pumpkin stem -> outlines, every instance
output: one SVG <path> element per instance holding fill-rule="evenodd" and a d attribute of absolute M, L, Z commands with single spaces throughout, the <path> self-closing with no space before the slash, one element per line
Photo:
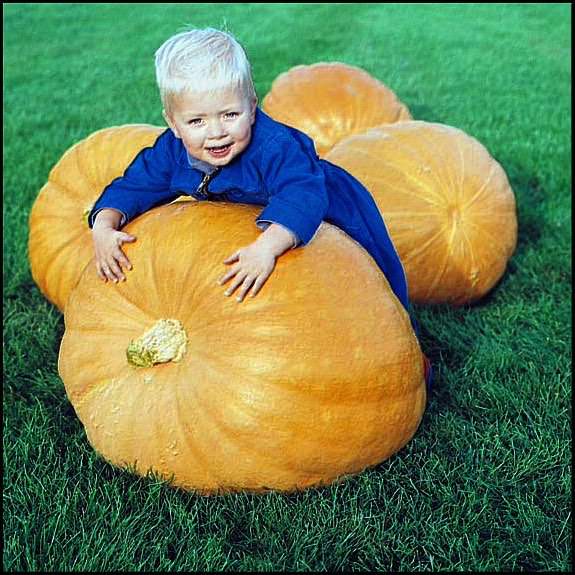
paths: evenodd
<path fill-rule="evenodd" d="M 128 363 L 135 367 L 150 367 L 156 364 L 172 361 L 177 362 L 182 358 L 186 351 L 187 335 L 182 325 L 178 320 L 172 319 L 160 319 L 147 331 L 140 338 L 131 341 L 127 348 L 126 352 Z"/>

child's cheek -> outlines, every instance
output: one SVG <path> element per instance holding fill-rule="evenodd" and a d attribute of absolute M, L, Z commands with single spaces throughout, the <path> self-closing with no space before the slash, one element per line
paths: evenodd
<path fill-rule="evenodd" d="M 188 151 L 198 150 L 203 148 L 204 140 L 201 134 L 197 133 L 189 133 L 189 131 L 184 140 L 184 144 L 185 144 Z"/>

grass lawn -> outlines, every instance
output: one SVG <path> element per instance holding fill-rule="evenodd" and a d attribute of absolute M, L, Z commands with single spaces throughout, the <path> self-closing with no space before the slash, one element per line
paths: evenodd
<path fill-rule="evenodd" d="M 572 568 L 571 493 L 571 9 L 569 4 L 71 4 L 3 4 L 4 52 L 4 220 L 3 568 L 8 571 L 333 571 L 568 571 Z M 64 328 L 63 314 L 45 300 L 32 280 L 27 257 L 28 213 L 52 166 L 71 145 L 100 128 L 129 123 L 163 124 L 154 76 L 153 53 L 164 40 L 187 25 L 226 27 L 244 44 L 251 59 L 260 102 L 276 76 L 294 65 L 337 60 L 364 68 L 394 90 L 416 119 L 453 125 L 480 140 L 506 170 L 518 201 L 519 243 L 501 283 L 479 304 L 460 308 L 419 306 L 415 309 L 422 331 L 422 346 L 435 364 L 436 382 L 424 419 L 412 442 L 388 460 L 344 482 L 296 494 L 242 494 L 208 498 L 174 489 L 153 478 L 141 478 L 110 466 L 92 450 L 57 373 L 57 355 Z"/>

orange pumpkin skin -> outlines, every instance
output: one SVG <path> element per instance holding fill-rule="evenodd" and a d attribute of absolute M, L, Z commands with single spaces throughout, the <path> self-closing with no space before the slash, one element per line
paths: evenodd
<path fill-rule="evenodd" d="M 93 447 L 114 466 L 133 466 L 138 475 L 153 470 L 177 486 L 207 495 L 233 491 L 292 491 L 325 484 L 383 461 L 405 445 L 416 431 L 423 414 L 426 397 L 421 351 L 408 317 L 369 254 L 338 229 L 324 222 L 310 245 L 284 253 L 260 293 L 239 303 L 216 282 L 226 270 L 223 260 L 240 247 L 251 243 L 260 234 L 253 222 L 260 210 L 252 206 L 209 202 L 181 203 L 156 208 L 130 223 L 126 229 L 138 237 L 137 242 L 124 246 L 133 266 L 125 282 L 104 284 L 97 276 L 93 265 L 86 268 L 65 309 L 66 329 L 60 349 L 59 370 L 68 395 Z M 160 319 L 178 319 L 187 334 L 186 352 L 180 360 L 139 368 L 127 363 L 126 347 Z"/>
<path fill-rule="evenodd" d="M 47 299 L 63 310 L 69 294 L 79 278 L 83 269 L 93 256 L 92 238 L 87 222 L 87 214 L 104 189 L 114 178 L 121 176 L 136 155 L 144 148 L 152 145 L 165 128 L 139 124 L 107 128 L 97 131 L 68 149 L 50 172 L 47 183 L 43 186 L 33 205 L 29 218 L 29 231 L 28 254 L 33 279 Z"/>
<path fill-rule="evenodd" d="M 382 124 L 398 122 L 412 119 L 408 108 L 400 102 L 394 92 L 368 73 L 360 68 L 337 62 L 330 62 L 296 66 L 278 76 L 272 84 L 271 89 L 262 102 L 262 109 L 276 120 L 301 130 L 313 139 L 319 156 L 323 157 L 336 143 L 349 136 Z"/>
<path fill-rule="evenodd" d="M 371 192 L 383 215 L 390 234 L 404 266 L 411 301 L 424 304 L 445 303 L 461 305 L 477 301 L 490 291 L 503 274 L 517 244 L 517 221 L 515 197 L 504 170 L 480 142 L 458 129 L 449 126 L 419 121 L 411 121 L 372 129 L 361 135 L 351 137 L 333 148 L 325 159 L 342 167 L 360 180 Z"/>

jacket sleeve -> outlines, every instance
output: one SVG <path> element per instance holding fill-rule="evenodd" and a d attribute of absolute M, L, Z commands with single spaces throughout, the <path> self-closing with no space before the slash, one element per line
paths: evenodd
<path fill-rule="evenodd" d="M 312 144 L 302 139 L 285 134 L 281 134 L 268 144 L 262 154 L 261 172 L 270 197 L 268 204 L 256 220 L 258 226 L 265 222 L 277 223 L 290 230 L 301 244 L 305 245 L 312 239 L 326 214 L 329 204 L 324 174 Z"/>
<path fill-rule="evenodd" d="M 153 146 L 145 148 L 139 152 L 122 176 L 115 179 L 106 187 L 93 207 L 88 217 L 89 228 L 92 228 L 96 214 L 101 210 L 107 208 L 115 209 L 123 214 L 122 226 L 139 215 L 156 206 L 164 204 L 178 197 L 177 193 L 170 190 L 171 178 L 175 164 L 175 153 L 170 140 L 171 134 L 169 129 L 158 137 Z"/>

